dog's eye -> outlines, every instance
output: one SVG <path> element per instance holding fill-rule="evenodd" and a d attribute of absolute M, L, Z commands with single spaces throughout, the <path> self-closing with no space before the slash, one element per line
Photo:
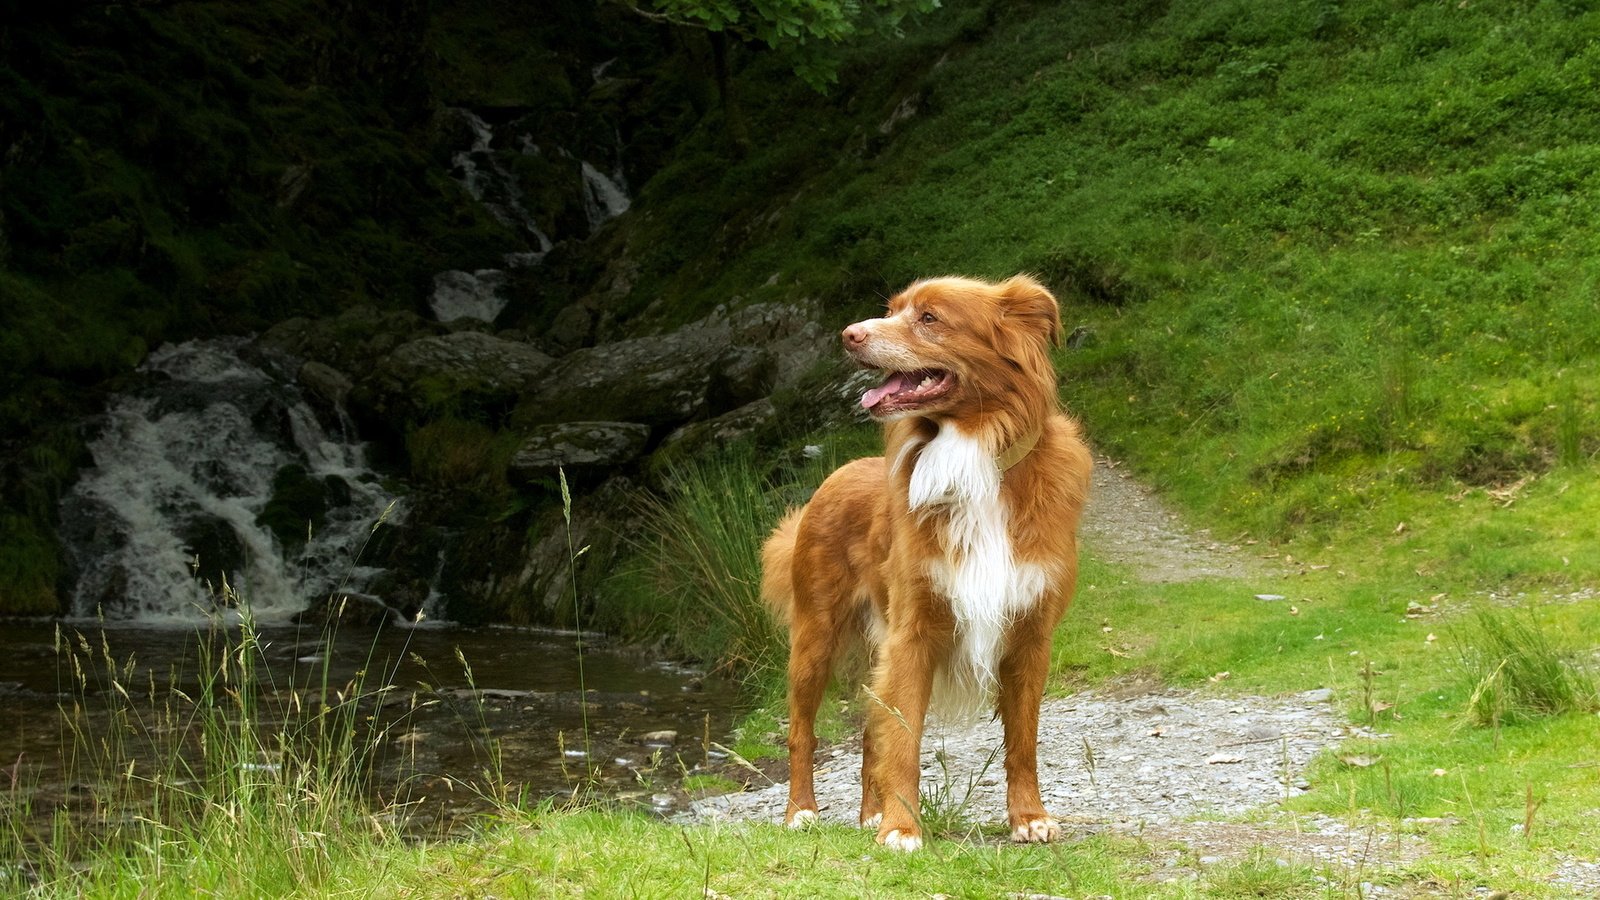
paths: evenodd
<path fill-rule="evenodd" d="M 926 324 L 932 324 L 938 321 L 934 314 L 930 312 L 924 312 L 920 318 L 921 323 Z"/>

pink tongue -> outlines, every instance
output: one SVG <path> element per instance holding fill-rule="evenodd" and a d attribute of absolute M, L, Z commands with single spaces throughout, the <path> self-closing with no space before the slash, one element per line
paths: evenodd
<path fill-rule="evenodd" d="M 906 388 L 906 379 L 904 373 L 894 373 L 887 379 L 883 385 L 868 390 L 861 398 L 861 407 L 868 409 L 873 408 L 886 397 Z"/>

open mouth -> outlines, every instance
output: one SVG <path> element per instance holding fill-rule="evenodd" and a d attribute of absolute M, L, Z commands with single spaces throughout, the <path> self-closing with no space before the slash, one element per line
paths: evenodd
<path fill-rule="evenodd" d="M 882 385 L 870 389 L 862 395 L 861 404 L 870 414 L 877 416 L 917 409 L 949 393 L 957 382 L 949 371 L 926 369 L 909 372 L 891 372 Z"/>

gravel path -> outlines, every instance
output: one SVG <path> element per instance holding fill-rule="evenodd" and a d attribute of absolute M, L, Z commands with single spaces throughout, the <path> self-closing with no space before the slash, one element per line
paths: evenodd
<path fill-rule="evenodd" d="M 1216 697 L 1188 691 L 1161 690 L 1145 693 L 1116 690 L 1048 700 L 1042 706 L 1039 747 L 1041 788 L 1046 808 L 1073 833 L 1136 832 L 1150 849 L 1152 882 L 1196 878 L 1206 866 L 1243 859 L 1264 849 L 1281 861 L 1309 864 L 1333 879 L 1329 888 L 1366 897 L 1434 896 L 1426 883 L 1374 884 L 1379 872 L 1423 857 L 1431 820 L 1409 820 L 1405 833 L 1388 826 L 1356 826 L 1325 816 L 1295 816 L 1281 810 L 1278 802 L 1306 788 L 1303 769 L 1319 753 L 1366 732 L 1333 711 L 1326 689 L 1279 697 Z M 1082 528 L 1086 553 L 1130 567 L 1141 580 L 1155 583 L 1270 574 L 1271 563 L 1204 531 L 1188 531 L 1151 491 L 1123 473 L 1113 460 L 1097 460 L 1093 494 Z M 923 753 L 923 792 L 978 824 L 1004 824 L 1004 778 L 998 722 L 951 728 L 931 721 Z M 858 740 L 820 751 L 815 788 L 823 820 L 854 824 L 858 813 L 860 756 Z M 679 819 L 694 822 L 782 821 L 788 785 L 780 783 L 695 801 Z M 1600 862 L 1572 857 L 1547 879 L 1579 896 L 1600 896 Z M 1492 889 L 1476 885 L 1462 896 L 1493 897 Z"/>
<path fill-rule="evenodd" d="M 1239 577 L 1257 572 L 1261 567 L 1238 546 L 1214 538 L 1207 529 L 1188 531 L 1147 487 L 1126 474 L 1116 461 L 1098 457 L 1094 471 L 1092 492 L 1080 531 L 1087 552 L 1101 559 L 1132 567 L 1143 581 L 1154 582 L 1178 582 L 1210 577 Z"/>
<path fill-rule="evenodd" d="M 1322 748 L 1345 737 L 1349 730 L 1332 714 L 1325 690 L 1283 698 L 1208 698 L 1184 692 L 1163 692 L 1125 701 L 1086 693 L 1046 701 L 1040 713 L 1040 778 L 1046 808 L 1068 826 L 1137 826 L 1170 824 L 1199 815 L 1234 815 L 1299 791 L 1299 772 Z M 967 815 L 978 822 L 1004 822 L 1005 791 L 999 722 L 947 728 L 934 721 L 923 744 L 924 794 L 967 806 Z M 816 791 L 823 820 L 854 823 L 858 814 L 860 750 L 837 747 L 825 752 L 817 771 Z M 757 790 L 709 798 L 695 804 L 694 813 L 700 820 L 782 820 L 788 787 L 781 783 Z"/>

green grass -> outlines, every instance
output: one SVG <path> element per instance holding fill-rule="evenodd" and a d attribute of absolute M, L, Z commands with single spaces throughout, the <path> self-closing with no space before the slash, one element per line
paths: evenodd
<path fill-rule="evenodd" d="M 873 846 L 860 829 L 826 825 L 795 833 L 774 824 L 680 829 L 627 813 L 538 813 L 505 821 L 473 842 L 395 860 L 384 894 L 392 896 L 485 895 L 520 897 L 569 896 L 663 897 L 678 896 L 786 897 L 924 896 L 936 893 L 964 897 L 988 897 L 1022 893 L 1090 896 L 1117 891 L 1129 873 L 1124 853 L 1140 854 L 1135 841 L 1095 838 L 1077 844 L 1019 850 L 988 843 L 952 843 L 911 858 Z"/>
<path fill-rule="evenodd" d="M 1485 610 L 1478 613 L 1473 645 L 1464 648 L 1465 667 L 1475 684 L 1468 705 L 1468 716 L 1474 725 L 1499 727 L 1502 722 L 1560 715 L 1571 712 L 1593 712 L 1600 708 L 1600 696 L 1589 663 L 1554 649 L 1539 624 L 1530 617 L 1519 617 Z"/>
<path fill-rule="evenodd" d="M 1096 441 L 1213 524 L 1273 541 L 1381 540 L 1415 506 L 1437 510 L 1436 498 L 1508 487 L 1530 474 L 1571 483 L 1567 496 L 1528 499 L 1541 549 L 1434 563 L 1443 576 L 1487 587 L 1515 579 L 1585 582 L 1600 577 L 1600 557 L 1558 510 L 1597 503 L 1593 462 L 1600 449 L 1600 320 L 1591 211 L 1600 207 L 1600 104 L 1594 103 L 1600 13 L 1554 2 L 1508 8 L 1370 2 L 961 4 L 903 43 L 862 52 L 845 70 L 837 99 L 786 90 L 775 67 L 750 66 L 752 131 L 773 136 L 747 159 L 721 159 L 715 120 L 685 141 L 684 152 L 641 192 L 651 218 L 628 223 L 641 247 L 641 285 L 670 319 L 737 295 L 765 301 L 818 296 L 842 323 L 915 277 L 950 271 L 992 276 L 1034 270 L 1063 295 L 1066 325 L 1090 332 L 1084 348 L 1061 354 L 1066 396 Z M 903 98 L 916 98 L 918 112 L 885 138 L 877 128 Z M 1482 546 L 1502 546 L 1503 530 L 1474 531 Z M 721 252 L 693 254 L 700 233 Z"/>
<path fill-rule="evenodd" d="M 635 558 L 612 583 L 611 590 L 625 596 L 622 629 L 631 634 L 666 633 L 680 651 L 729 671 L 767 673 L 781 667 L 782 640 L 760 598 L 760 546 L 782 512 L 782 507 L 748 457 L 722 457 L 707 463 L 676 468 L 669 473 L 666 496 L 646 498 L 642 508 L 646 535 L 636 548 Z"/>

